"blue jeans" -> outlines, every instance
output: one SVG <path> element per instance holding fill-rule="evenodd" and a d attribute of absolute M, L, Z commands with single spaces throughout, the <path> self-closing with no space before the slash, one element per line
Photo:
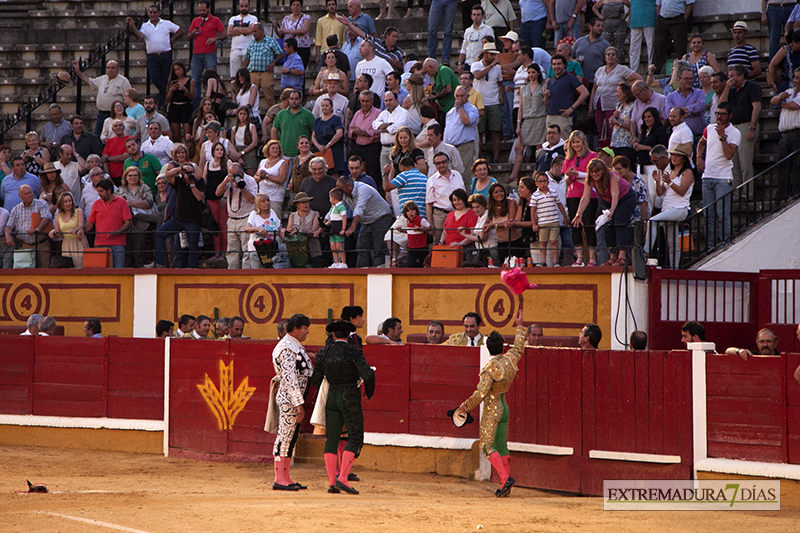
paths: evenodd
<path fill-rule="evenodd" d="M 195 94 L 192 104 L 195 109 L 200 105 L 201 99 L 201 85 L 203 72 L 207 69 L 212 69 L 216 71 L 217 67 L 217 61 L 216 50 L 215 52 L 207 53 L 193 54 L 191 61 L 191 74 L 195 84 Z"/>
<path fill-rule="evenodd" d="M 155 263 L 159 265 L 164 265 L 164 253 L 166 249 L 166 239 L 172 235 L 180 232 L 185 231 L 187 235 L 188 247 L 188 253 L 181 248 L 179 239 L 175 239 L 173 249 L 174 260 L 172 268 L 197 268 L 199 260 L 199 246 L 200 224 L 179 222 L 176 218 L 172 218 L 159 227 L 155 236 Z"/>
<path fill-rule="evenodd" d="M 458 3 L 456 0 L 433 0 L 430 9 L 428 21 L 428 40 L 427 44 L 429 57 L 435 58 L 438 41 L 438 31 L 440 20 L 443 25 L 443 34 L 442 63 L 449 63 L 450 58 L 453 35 L 455 17 Z"/>
<path fill-rule="evenodd" d="M 158 90 L 157 103 L 160 108 L 165 106 L 166 87 L 170 72 L 173 59 L 173 55 L 171 51 L 160 55 L 152 54 L 147 55 L 147 69 L 151 80 Z"/>
<path fill-rule="evenodd" d="M 605 231 L 598 232 L 598 248 L 599 246 L 599 237 L 600 233 L 605 233 L 605 242 L 610 251 L 627 248 L 630 244 L 630 233 L 631 225 L 630 221 L 636 206 L 636 195 L 632 189 L 629 189 L 628 193 L 619 198 L 616 208 L 610 220 L 601 229 Z M 601 209 L 610 209 L 611 203 L 601 199 L 600 201 Z"/>
<path fill-rule="evenodd" d="M 774 57 L 780 47 L 781 41 L 787 21 L 795 5 L 779 6 L 767 6 L 767 11 L 769 43 L 769 58 Z"/>
<path fill-rule="evenodd" d="M 362 224 L 358 237 L 357 246 L 358 250 L 357 265 L 358 268 L 373 266 L 378 266 L 383 264 L 388 251 L 384 238 L 386 233 L 391 226 L 394 220 L 391 216 L 387 216 L 369 224 Z"/>
<path fill-rule="evenodd" d="M 123 245 L 110 245 L 107 247 L 111 249 L 113 269 L 114 267 L 116 269 L 125 267 L 125 255 L 126 247 Z"/>
<path fill-rule="evenodd" d="M 714 210 L 708 210 L 706 213 L 706 246 L 710 249 L 718 242 L 729 241 L 731 237 L 731 209 L 732 195 L 728 195 L 733 189 L 732 179 L 716 179 L 704 177 L 702 181 L 703 197 L 703 202 L 704 208 L 709 206 L 725 196 L 724 200 L 717 202 Z M 717 219 L 722 220 L 723 226 L 722 232 L 717 230 Z"/>
<path fill-rule="evenodd" d="M 97 114 L 95 127 L 95 131 L 94 133 L 96 137 L 100 138 L 103 128 L 105 120 L 110 117 L 110 112 L 97 110 Z"/>
<path fill-rule="evenodd" d="M 554 30 L 554 43 L 557 45 L 560 40 L 566 35 L 568 28 L 568 21 L 557 25 L 559 26 Z M 580 27 L 579 18 L 576 18 L 574 23 L 573 23 L 571 36 L 577 39 L 581 36 L 580 31 Z"/>
<path fill-rule="evenodd" d="M 531 48 L 536 47 L 544 49 L 546 44 L 543 34 L 546 26 L 547 17 L 538 20 L 523 22 L 519 34 L 520 38 Z"/>

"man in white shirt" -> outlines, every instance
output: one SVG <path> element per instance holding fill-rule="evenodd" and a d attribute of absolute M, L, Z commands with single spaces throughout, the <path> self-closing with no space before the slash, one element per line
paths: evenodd
<path fill-rule="evenodd" d="M 686 113 L 685 109 L 678 107 L 673 107 L 669 112 L 669 121 L 672 127 L 672 132 L 669 139 L 668 150 L 672 150 L 679 144 L 684 144 L 686 143 L 693 144 L 693 134 L 689 126 L 685 123 Z"/>
<path fill-rule="evenodd" d="M 175 144 L 166 136 L 162 135 L 162 130 L 159 122 L 151 122 L 147 129 L 149 138 L 141 142 L 141 150 L 145 153 L 153 154 L 159 161 L 163 167 L 172 160 L 172 151 Z"/>
<path fill-rule="evenodd" d="M 105 178 L 105 175 L 103 169 L 99 167 L 95 167 L 82 179 L 83 187 L 80 199 L 79 207 L 84 211 L 84 219 L 88 220 L 93 205 L 100 197 L 96 187 L 99 182 Z"/>
<path fill-rule="evenodd" d="M 501 70 L 498 59 L 499 53 L 494 43 L 486 43 L 483 47 L 483 59 L 472 64 L 471 71 L 475 77 L 474 86 L 476 90 L 482 94 L 484 105 L 484 114 L 480 120 L 479 128 L 481 136 L 487 131 L 491 132 L 493 155 L 493 162 L 499 162 L 500 152 L 500 144 L 502 133 L 501 108 L 504 102 L 504 89 Z"/>
<path fill-rule="evenodd" d="M 231 80 L 236 79 L 236 72 L 240 69 L 248 47 L 250 42 L 254 40 L 253 33 L 258 20 L 254 15 L 249 14 L 250 3 L 249 0 L 239 0 L 238 5 L 240 13 L 239 15 L 232 16 L 229 20 L 227 28 L 227 36 L 232 38 L 231 45 L 229 68 Z"/>
<path fill-rule="evenodd" d="M 161 11 L 157 5 L 150 5 L 147 10 L 149 21 L 143 24 L 141 29 L 136 28 L 135 23 L 132 17 L 126 17 L 126 23 L 130 28 L 133 35 L 140 41 L 144 40 L 146 44 L 147 60 L 147 67 L 150 78 L 159 91 L 158 96 L 159 108 L 165 108 L 166 85 L 169 78 L 173 60 L 172 51 L 172 44 L 184 35 L 184 30 L 172 22 L 160 19 Z"/>
<path fill-rule="evenodd" d="M 381 168 L 390 163 L 390 156 L 394 142 L 394 135 L 400 127 L 409 126 L 409 116 L 407 110 L 400 106 L 394 93 L 387 91 L 384 95 L 384 100 L 385 110 L 380 113 L 373 123 L 373 128 L 380 133 L 382 147 L 381 151 L 380 160 Z"/>
<path fill-rule="evenodd" d="M 729 122 L 733 112 L 733 106 L 726 101 L 718 105 L 715 116 L 716 124 L 707 126 L 698 142 L 696 160 L 698 169 L 703 172 L 702 182 L 704 207 L 708 207 L 715 203 L 717 204 L 706 212 L 706 236 L 707 248 L 712 248 L 718 242 L 728 242 L 731 237 L 731 210 L 732 196 L 727 194 L 733 190 L 733 164 L 732 160 L 741 141 L 741 132 Z M 717 219 L 721 219 L 723 226 L 722 230 L 717 230 Z M 723 201 L 715 202 L 724 197 Z"/>
<path fill-rule="evenodd" d="M 39 323 L 44 317 L 39 314 L 35 313 L 30 315 L 26 323 L 27 327 L 26 331 L 20 334 L 22 336 L 37 336 L 39 332 Z"/>
<path fill-rule="evenodd" d="M 349 99 L 339 93 L 341 82 L 340 77 L 338 73 L 330 73 L 324 81 L 325 85 L 325 91 L 321 96 L 316 99 L 312 112 L 315 118 L 320 118 L 322 115 L 320 108 L 321 99 L 326 98 L 331 99 L 333 104 L 333 113 L 341 118 L 343 123 L 346 121 L 346 114 L 349 104 Z"/>
<path fill-rule="evenodd" d="M 80 154 L 74 154 L 72 147 L 65 144 L 60 146 L 59 155 L 59 159 L 54 162 L 54 166 L 61 171 L 61 177 L 64 183 L 69 189 L 76 204 L 81 199 L 81 185 L 80 174 L 86 171 L 86 162 Z M 74 155 L 76 160 L 72 160 Z"/>
<path fill-rule="evenodd" d="M 119 74 L 119 66 L 116 61 L 110 60 L 106 66 L 106 74 L 95 78 L 89 78 L 81 71 L 78 61 L 73 61 L 73 66 L 76 73 L 81 80 L 88 84 L 90 88 L 97 90 L 96 106 L 98 110 L 94 135 L 100 137 L 105 119 L 110 116 L 111 107 L 116 100 L 124 101 L 124 92 L 131 88 L 129 80 L 123 76 Z"/>
<path fill-rule="evenodd" d="M 458 75 L 464 71 L 465 64 L 467 69 L 476 61 L 483 47 L 482 38 L 486 36 L 494 37 L 494 30 L 483 22 L 484 16 L 484 12 L 483 8 L 479 3 L 472 7 L 471 13 L 472 25 L 465 29 L 457 67 Z"/>
<path fill-rule="evenodd" d="M 450 168 L 451 161 L 449 156 L 442 152 L 436 152 L 433 159 L 433 164 L 437 170 L 428 179 L 426 190 L 426 214 L 434 229 L 434 243 L 439 241 L 447 215 L 453 208 L 449 198 L 455 189 L 464 189 L 463 179 L 460 173 Z"/>
<path fill-rule="evenodd" d="M 373 80 L 370 90 L 377 95 L 381 95 L 385 93 L 386 89 L 386 77 L 389 73 L 394 71 L 390 64 L 386 60 L 375 55 L 373 44 L 368 40 L 363 40 L 359 48 L 361 55 L 364 59 L 357 64 L 356 69 L 356 78 L 364 73 L 369 74 Z"/>

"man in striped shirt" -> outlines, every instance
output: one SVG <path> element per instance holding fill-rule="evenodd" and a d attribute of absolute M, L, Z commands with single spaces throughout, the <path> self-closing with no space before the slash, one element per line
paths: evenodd
<path fill-rule="evenodd" d="M 405 157 L 400 161 L 399 165 L 401 172 L 390 181 L 387 174 L 383 174 L 383 188 L 387 192 L 397 189 L 399 197 L 399 205 L 401 210 L 407 201 L 414 201 L 419 208 L 419 213 L 421 217 L 426 218 L 426 191 L 428 178 L 415 165 L 415 161 L 410 157 Z"/>

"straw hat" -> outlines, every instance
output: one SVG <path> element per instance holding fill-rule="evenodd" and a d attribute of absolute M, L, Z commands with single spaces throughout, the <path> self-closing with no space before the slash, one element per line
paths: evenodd
<path fill-rule="evenodd" d="M 507 39 L 512 41 L 513 42 L 517 42 L 515 41 L 519 40 L 519 36 L 517 32 L 513 31 L 509 31 L 506 35 L 500 37 L 500 39 Z"/>
<path fill-rule="evenodd" d="M 293 202 L 292 200 L 293 205 L 294 204 L 302 202 L 309 202 L 314 199 L 312 198 L 314 197 L 310 197 L 304 192 L 300 192 L 295 195 Z"/>
<path fill-rule="evenodd" d="M 674 155 L 680 155 L 684 156 L 691 161 L 692 153 L 692 145 L 689 143 L 682 143 L 675 146 L 674 150 L 668 150 L 669 154 Z"/>
<path fill-rule="evenodd" d="M 492 53 L 499 54 L 499 50 L 496 47 L 495 43 L 488 42 L 490 43 L 484 43 L 482 50 L 485 53 Z"/>
<path fill-rule="evenodd" d="M 744 21 L 736 21 L 732 28 L 732 31 L 737 29 L 740 30 L 749 31 L 748 24 Z"/>
<path fill-rule="evenodd" d="M 72 87 L 74 83 L 70 75 L 67 71 L 62 70 L 57 73 L 51 73 L 51 78 L 55 80 L 59 83 L 67 87 Z"/>
<path fill-rule="evenodd" d="M 60 174 L 62 169 L 58 169 L 52 162 L 47 162 L 44 166 L 42 171 L 40 171 L 40 174 L 55 173 Z"/>

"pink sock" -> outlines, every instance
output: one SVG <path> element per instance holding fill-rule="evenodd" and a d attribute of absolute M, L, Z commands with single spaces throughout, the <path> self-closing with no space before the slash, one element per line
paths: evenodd
<path fill-rule="evenodd" d="M 336 476 L 341 472 L 340 466 L 342 462 L 342 455 L 346 447 L 347 441 L 340 440 L 340 441 L 337 447 L 337 467 Z"/>
<path fill-rule="evenodd" d="M 337 455 L 330 453 L 324 453 L 324 459 L 329 482 L 329 486 L 334 486 L 336 478 L 337 462 Z"/>
<path fill-rule="evenodd" d="M 506 455 L 508 456 L 501 456 L 501 458 L 502 462 L 505 467 L 508 474 L 510 477 L 510 455 Z"/>
<path fill-rule="evenodd" d="M 500 482 L 501 486 L 505 484 L 506 481 L 509 476 L 509 473 L 500 456 L 496 451 L 489 455 L 488 459 L 492 465 L 498 473 L 500 477 Z"/>
<path fill-rule="evenodd" d="M 355 457 L 354 453 L 349 451 L 344 451 L 343 454 L 342 461 L 341 470 L 337 479 L 344 484 L 349 487 L 348 478 L 353 462 L 354 464 Z"/>
<path fill-rule="evenodd" d="M 280 485 L 288 485 L 285 474 L 283 464 L 289 458 L 285 458 L 278 456 L 274 456 L 275 482 Z"/>
<path fill-rule="evenodd" d="M 291 479 L 290 473 L 291 457 L 287 457 L 282 460 L 283 466 L 284 474 L 286 482 L 290 485 L 296 483 Z"/>

